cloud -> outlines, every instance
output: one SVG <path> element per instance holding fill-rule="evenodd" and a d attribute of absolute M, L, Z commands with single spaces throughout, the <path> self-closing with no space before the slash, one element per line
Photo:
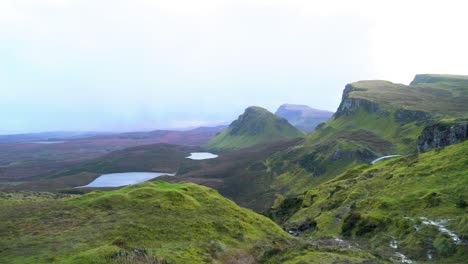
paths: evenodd
<path fill-rule="evenodd" d="M 0 108 L 0 119 L 9 121 L 13 130 L 80 128 L 86 129 L 141 129 L 182 125 L 208 120 L 217 121 L 234 118 L 247 106 L 257 104 L 273 110 L 283 102 L 295 102 L 330 110 L 336 109 L 344 83 L 363 79 L 386 79 L 407 83 L 417 73 L 425 72 L 468 73 L 465 48 L 468 43 L 464 28 L 468 21 L 464 13 L 468 6 L 464 1 L 381 1 L 231 0 L 178 0 L 164 1 L 142 0 L 102 0 L 98 1 L 84 0 L 7 0 L 0 3 L 0 91 L 5 102 Z"/>

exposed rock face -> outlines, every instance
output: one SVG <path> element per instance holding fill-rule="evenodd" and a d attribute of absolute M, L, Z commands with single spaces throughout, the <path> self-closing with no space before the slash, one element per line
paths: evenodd
<path fill-rule="evenodd" d="M 353 91 L 365 90 L 366 89 L 356 88 L 351 85 L 351 84 L 347 84 L 343 92 L 342 100 L 339 106 L 337 111 L 334 116 L 335 119 L 343 115 L 348 115 L 355 109 L 362 107 L 369 113 L 380 113 L 378 104 L 372 102 L 364 99 L 356 98 L 352 98 L 348 95 Z"/>
<path fill-rule="evenodd" d="M 419 152 L 424 152 L 436 148 L 444 147 L 449 145 L 458 143 L 468 138 L 468 126 L 467 122 L 462 124 L 449 125 L 443 124 L 437 124 L 427 127 L 423 130 L 421 134 L 418 138 L 418 142 L 417 146 Z"/>
<path fill-rule="evenodd" d="M 400 109 L 395 112 L 395 119 L 399 122 L 406 122 L 421 121 L 425 121 L 430 120 L 431 116 L 430 114 L 426 112 L 413 110 Z"/>

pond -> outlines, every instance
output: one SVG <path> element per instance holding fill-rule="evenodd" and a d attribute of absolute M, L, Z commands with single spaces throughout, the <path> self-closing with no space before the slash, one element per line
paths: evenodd
<path fill-rule="evenodd" d="M 189 158 L 187 159 L 198 160 L 213 159 L 218 157 L 218 155 L 212 153 L 206 152 L 194 152 L 189 154 L 192 154 L 186 158 Z"/>
<path fill-rule="evenodd" d="M 103 174 L 87 185 L 78 187 L 76 188 L 93 187 L 119 187 L 143 182 L 162 176 L 174 176 L 175 174 L 168 173 L 148 172 L 128 172 L 124 173 L 119 173 Z"/>
<path fill-rule="evenodd" d="M 29 142 L 27 143 L 36 144 L 59 144 L 67 142 L 65 141 L 37 141 L 35 142 Z"/>

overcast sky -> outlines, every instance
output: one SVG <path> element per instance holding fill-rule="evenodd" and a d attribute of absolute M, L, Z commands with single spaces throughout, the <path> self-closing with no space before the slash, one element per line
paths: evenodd
<path fill-rule="evenodd" d="M 273 111 L 282 103 L 306 104 L 319 109 L 336 110 L 345 84 L 362 79 L 383 79 L 408 84 L 416 73 L 439 73 L 468 74 L 467 1 L 407 1 L 388 1 L 238 0 L 125 0 L 0 0 L 0 133 L 64 130 L 132 131 L 162 128 L 181 128 L 225 122 L 236 118 L 246 106 L 257 105 Z"/>

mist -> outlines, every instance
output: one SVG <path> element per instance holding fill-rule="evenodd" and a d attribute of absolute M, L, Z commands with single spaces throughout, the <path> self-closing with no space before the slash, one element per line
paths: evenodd
<path fill-rule="evenodd" d="M 385 79 L 408 84 L 416 73 L 438 73 L 467 74 L 468 70 L 467 35 L 463 34 L 468 18 L 464 13 L 468 6 L 464 1 L 386 1 L 320 1 L 223 1 L 205 0 L 147 1 L 143 0 L 123 1 L 24 0 L 0 2 L 0 107 L 1 133 L 52 131 L 133 131 L 159 129 L 179 129 L 228 123 L 250 105 L 258 105 L 274 111 L 283 103 L 305 104 L 315 108 L 333 111 L 337 108 L 345 84 L 363 79 Z M 435 49 L 445 51 L 433 55 Z"/>

